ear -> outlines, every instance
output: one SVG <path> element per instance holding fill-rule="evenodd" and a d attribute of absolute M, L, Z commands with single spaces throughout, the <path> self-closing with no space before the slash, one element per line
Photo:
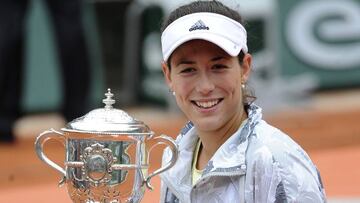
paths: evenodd
<path fill-rule="evenodd" d="M 165 80 L 170 90 L 171 89 L 172 91 L 172 86 L 171 73 L 170 69 L 165 61 L 164 60 L 161 64 L 163 73 L 164 75 Z"/>
<path fill-rule="evenodd" d="M 246 83 L 249 77 L 251 72 L 252 62 L 252 57 L 249 53 L 245 54 L 242 65 L 241 78 L 243 83 Z"/>

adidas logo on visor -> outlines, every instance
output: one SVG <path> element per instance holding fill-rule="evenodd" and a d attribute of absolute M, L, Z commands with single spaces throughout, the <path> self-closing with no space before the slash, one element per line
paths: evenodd
<path fill-rule="evenodd" d="M 193 24 L 189 30 L 190 32 L 196 30 L 209 30 L 209 27 L 205 25 L 205 24 L 202 20 L 198 20 L 194 25 Z"/>

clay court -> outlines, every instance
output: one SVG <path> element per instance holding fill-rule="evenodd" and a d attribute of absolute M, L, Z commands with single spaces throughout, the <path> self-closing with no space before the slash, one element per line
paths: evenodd
<path fill-rule="evenodd" d="M 264 119 L 291 135 L 308 153 L 319 169 L 321 173 L 329 202 L 333 203 L 338 202 L 360 202 L 360 160 L 360 90 L 337 93 L 323 93 L 314 97 L 310 105 L 298 109 L 288 108 L 276 113 L 266 115 Z M 40 161 L 36 156 L 33 145 L 36 136 L 41 132 L 49 128 L 59 129 L 64 125 L 63 120 L 56 114 L 28 116 L 20 120 L 17 125 L 18 141 L 14 144 L 0 144 L 1 171 L 0 176 L 0 203 L 13 203 L 24 202 L 39 203 L 46 202 L 59 203 L 71 202 L 64 187 L 60 188 L 56 185 L 60 178 L 59 174 Z M 132 116 L 147 123 L 157 134 L 163 133 L 174 137 L 185 121 L 183 115 L 153 109 L 141 108 L 125 109 Z M 49 141 L 45 148 L 49 157 L 60 164 L 64 159 L 64 149 L 61 144 L 54 141 Z M 143 202 L 158 202 L 160 185 L 159 178 L 154 178 L 153 183 L 155 190 L 146 192 Z M 152 156 L 151 163 L 152 168 L 159 167 L 161 149 L 157 149 Z"/>

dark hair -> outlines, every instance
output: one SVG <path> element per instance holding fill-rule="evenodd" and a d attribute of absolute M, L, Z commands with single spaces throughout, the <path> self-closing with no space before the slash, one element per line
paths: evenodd
<path fill-rule="evenodd" d="M 191 3 L 182 6 L 178 8 L 171 12 L 169 16 L 164 20 L 162 25 L 161 28 L 161 34 L 166 28 L 166 27 L 179 18 L 193 13 L 204 12 L 208 12 L 220 14 L 230 18 L 240 23 L 241 24 L 243 24 L 242 18 L 240 14 L 236 11 L 226 6 L 220 2 L 215 0 L 211 1 L 195 1 Z M 239 55 L 238 54 L 239 63 L 242 64 L 244 56 L 244 53 L 241 51 Z M 168 65 L 170 69 L 170 63 L 171 55 L 168 60 Z"/>

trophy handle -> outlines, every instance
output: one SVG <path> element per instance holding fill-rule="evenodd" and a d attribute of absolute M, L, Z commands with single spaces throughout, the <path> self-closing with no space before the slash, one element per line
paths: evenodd
<path fill-rule="evenodd" d="M 61 167 L 52 161 L 45 155 L 43 150 L 43 146 L 45 143 L 46 142 L 51 139 L 55 139 L 63 143 L 65 147 L 65 138 L 64 134 L 53 129 L 51 129 L 41 133 L 36 139 L 35 144 L 35 149 L 36 153 L 40 160 L 41 160 L 47 164 L 51 167 L 58 171 L 62 176 L 62 181 L 61 179 L 59 183 L 60 187 L 65 181 L 66 177 L 66 171 Z"/>
<path fill-rule="evenodd" d="M 164 144 L 168 146 L 172 153 L 172 155 L 171 159 L 167 164 L 156 170 L 148 176 L 145 180 L 146 186 L 151 190 L 153 190 L 153 188 L 151 184 L 150 183 L 151 178 L 169 169 L 176 163 L 178 156 L 178 147 L 174 140 L 168 136 L 164 135 L 159 135 L 161 136 L 154 137 L 150 139 L 153 143 L 150 144 L 149 154 L 154 147 L 158 145 Z"/>

